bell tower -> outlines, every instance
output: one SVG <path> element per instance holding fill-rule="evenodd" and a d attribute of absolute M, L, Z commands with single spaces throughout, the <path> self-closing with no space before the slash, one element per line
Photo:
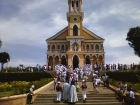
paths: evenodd
<path fill-rule="evenodd" d="M 82 22 L 84 17 L 84 13 L 82 11 L 82 0 L 68 0 L 69 10 L 67 13 L 68 28 L 68 36 L 81 36 L 82 34 Z"/>

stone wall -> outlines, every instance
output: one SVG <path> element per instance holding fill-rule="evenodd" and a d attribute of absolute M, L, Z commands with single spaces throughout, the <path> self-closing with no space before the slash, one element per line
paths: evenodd
<path fill-rule="evenodd" d="M 29 94 L 24 94 L 20 95 L 16 95 L 7 97 L 4 97 L 0 98 L 0 105 L 26 105 L 27 101 L 27 95 Z M 46 90 L 49 86 L 53 84 L 53 81 L 40 88 L 34 91 L 34 95 L 35 94 L 33 97 L 33 102 L 35 100 L 38 94 Z"/>

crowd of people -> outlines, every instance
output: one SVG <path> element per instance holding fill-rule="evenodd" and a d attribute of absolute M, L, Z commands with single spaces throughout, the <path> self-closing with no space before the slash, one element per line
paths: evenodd
<path fill-rule="evenodd" d="M 121 63 L 115 64 L 103 64 L 101 65 L 96 62 L 93 66 L 91 64 L 87 64 L 92 66 L 91 67 L 89 67 L 97 71 L 103 70 L 104 71 L 114 71 L 119 70 L 123 71 L 128 70 L 136 70 L 136 65 L 134 63 L 129 65 L 125 64 L 119 64 Z M 42 72 L 53 71 L 54 67 L 53 69 L 53 66 L 49 65 L 44 65 L 42 66 L 38 64 L 34 67 L 26 67 L 22 65 L 20 65 L 16 68 L 22 72 Z M 81 69 L 80 68 L 85 66 L 86 65 L 82 65 L 77 68 Z M 71 68 L 72 66 L 71 64 L 71 66 L 69 65 Z M 67 68 L 66 65 L 65 67 Z"/>
<path fill-rule="evenodd" d="M 54 88 L 57 92 L 57 97 L 56 101 L 59 102 L 62 100 L 65 102 L 74 103 L 78 101 L 77 93 L 78 91 L 79 93 L 80 87 L 82 91 L 83 101 L 85 104 L 87 97 L 86 93 L 87 85 L 86 83 L 89 77 L 89 75 L 92 75 L 93 90 L 94 89 L 96 93 L 99 93 L 98 86 L 99 88 L 100 84 L 101 78 L 105 78 L 104 77 L 100 77 L 99 74 L 99 70 L 96 68 L 94 68 L 95 69 L 93 72 L 93 66 L 89 64 L 84 64 L 86 65 L 82 65 L 78 67 L 73 70 L 73 67 L 69 65 L 68 67 L 67 67 L 63 65 L 56 65 L 55 68 L 56 75 L 54 79 Z M 61 87 L 60 82 L 61 82 L 64 81 L 64 85 L 62 86 Z M 105 81 L 105 85 L 107 79 L 108 78 L 104 79 Z M 79 86 L 79 81 L 81 81 L 81 83 Z M 96 66 L 97 68 L 97 64 Z M 95 64 L 94 66 L 95 67 Z"/>
<path fill-rule="evenodd" d="M 92 65 L 88 64 L 84 65 L 82 65 L 78 67 L 73 70 L 73 67 L 69 65 L 68 67 L 67 67 L 63 65 L 56 65 L 55 67 L 56 77 L 54 79 L 54 88 L 57 92 L 57 97 L 56 101 L 59 102 L 62 100 L 65 102 L 74 103 L 78 101 L 77 91 L 78 93 L 81 87 L 82 91 L 83 99 L 83 102 L 86 102 L 87 97 L 86 94 L 87 85 L 86 82 L 88 78 L 89 74 L 90 75 L 92 71 Z M 60 82 L 61 82 L 64 81 L 64 85 L 62 86 L 61 87 Z M 82 83 L 81 84 L 80 86 L 79 83 L 79 79 L 80 79 Z"/>
<path fill-rule="evenodd" d="M 131 69 L 131 70 L 135 70 L 136 69 L 136 65 L 134 63 L 130 65 L 125 64 L 121 64 L 120 63 L 116 64 L 105 64 L 107 65 L 103 64 L 102 65 L 102 70 L 111 71 L 122 70 L 123 71 Z"/>
<path fill-rule="evenodd" d="M 78 92 L 79 92 L 80 87 L 82 91 L 83 101 L 85 103 L 87 99 L 86 91 L 87 89 L 87 83 L 86 85 L 87 80 L 89 77 L 89 75 L 92 75 L 92 78 L 93 88 L 96 93 L 99 93 L 98 87 L 100 87 L 101 79 L 103 82 L 103 86 L 109 88 L 109 76 L 106 75 L 106 73 L 102 76 L 99 75 L 100 69 L 99 70 L 98 66 L 96 62 L 94 66 L 93 66 L 89 64 L 82 65 L 77 68 L 76 67 L 73 71 L 73 67 L 69 65 L 68 67 L 67 67 L 63 65 L 56 65 L 55 67 L 56 77 L 54 79 L 54 88 L 57 92 L 57 96 L 56 101 L 59 102 L 62 100 L 65 102 L 74 103 L 78 101 L 77 91 Z M 133 105 L 135 97 L 134 96 L 134 90 L 135 89 L 131 88 L 128 90 L 127 85 L 125 82 L 124 82 L 121 83 L 120 81 L 118 90 L 116 94 L 116 95 L 122 102 L 123 98 L 124 97 L 120 96 L 120 92 L 124 94 L 122 95 L 126 94 L 126 91 L 131 91 L 130 92 L 129 96 L 130 98 L 130 105 Z M 63 80 L 64 82 L 63 86 L 61 86 L 60 82 L 62 82 Z M 81 81 L 81 83 L 79 86 L 79 81 Z"/>
<path fill-rule="evenodd" d="M 128 87 L 126 82 L 122 81 L 124 82 L 120 81 L 118 83 L 118 91 L 116 92 L 116 96 L 120 101 L 124 101 L 123 100 L 127 93 L 127 91 L 129 91 L 129 95 L 130 105 L 134 105 L 135 96 L 134 93 L 134 89 L 132 87 Z"/>

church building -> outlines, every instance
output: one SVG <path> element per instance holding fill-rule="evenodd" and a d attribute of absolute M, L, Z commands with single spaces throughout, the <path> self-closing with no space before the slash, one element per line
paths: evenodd
<path fill-rule="evenodd" d="M 104 43 L 104 39 L 92 32 L 83 26 L 84 12 L 83 14 L 82 7 L 82 0 L 68 0 L 68 6 L 69 6 L 68 10 L 69 10 L 66 15 L 67 15 L 68 26 L 63 29 L 51 37 L 47 39 L 46 38 L 47 46 L 47 66 L 51 66 L 54 68 L 55 65 L 58 64 L 62 64 L 67 66 L 69 65 L 73 65 L 73 69 L 79 66 L 79 65 L 90 64 L 94 65 L 96 62 L 101 66 L 104 62 L 105 64 L 105 53 L 103 43 Z"/>

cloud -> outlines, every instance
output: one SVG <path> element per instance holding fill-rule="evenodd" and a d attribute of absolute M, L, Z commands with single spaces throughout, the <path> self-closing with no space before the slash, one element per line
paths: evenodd
<path fill-rule="evenodd" d="M 105 49 L 107 53 L 106 54 L 106 58 L 105 56 L 106 60 L 106 63 L 109 64 L 115 63 L 115 64 L 119 63 L 124 64 L 128 64 L 129 65 L 133 63 L 138 64 L 139 64 L 140 60 L 140 58 L 134 54 L 134 52 L 132 48 L 128 46 L 120 46 L 122 47 L 118 46 L 120 47 L 106 47 Z"/>

